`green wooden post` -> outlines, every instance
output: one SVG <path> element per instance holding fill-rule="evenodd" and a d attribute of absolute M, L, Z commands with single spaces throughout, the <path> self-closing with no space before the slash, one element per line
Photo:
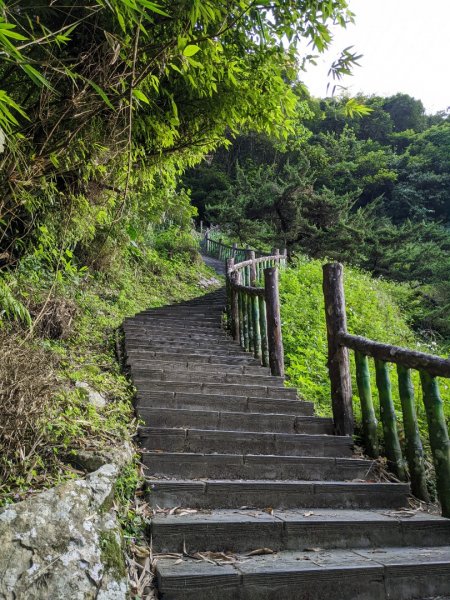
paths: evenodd
<path fill-rule="evenodd" d="M 396 416 L 393 402 L 388 368 L 387 364 L 383 361 L 375 359 L 376 375 L 376 381 L 379 395 L 381 419 L 383 427 L 384 439 L 386 455 L 389 465 L 398 478 L 402 481 L 406 481 L 406 475 L 398 433 Z"/>
<path fill-rule="evenodd" d="M 245 348 L 244 329 L 244 321 L 243 298 L 243 294 L 240 290 L 238 293 L 238 299 L 239 321 L 239 337 L 238 339 L 242 348 Z"/>
<path fill-rule="evenodd" d="M 426 481 L 426 472 L 424 462 L 424 453 L 419 431 L 414 394 L 414 388 L 411 377 L 411 370 L 398 364 L 397 369 L 400 399 L 401 400 L 405 437 L 405 453 L 408 464 L 411 483 L 411 488 L 413 495 L 426 502 L 430 502 Z"/>
<path fill-rule="evenodd" d="M 377 422 L 372 397 L 371 389 L 369 364 L 367 356 L 355 351 L 356 377 L 358 390 L 361 404 L 362 420 L 365 447 L 368 455 L 373 458 L 378 458 L 379 452 L 377 429 Z"/>
<path fill-rule="evenodd" d="M 268 344 L 267 325 L 266 302 L 263 296 L 258 297 L 259 308 L 260 328 L 261 338 L 261 342 L 262 364 L 265 366 L 269 366 L 269 349 Z"/>
<path fill-rule="evenodd" d="M 437 491 L 442 510 L 442 515 L 447 518 L 450 518 L 450 443 L 448 431 L 443 408 L 443 403 L 440 393 L 437 379 L 425 372 L 421 371 L 420 375 L 427 418 L 430 442 L 436 474 L 436 483 Z"/>

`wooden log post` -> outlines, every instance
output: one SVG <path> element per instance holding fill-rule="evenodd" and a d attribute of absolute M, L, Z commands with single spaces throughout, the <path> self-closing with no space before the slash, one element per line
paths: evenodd
<path fill-rule="evenodd" d="M 370 373 L 368 360 L 367 356 L 355 351 L 356 377 L 361 406 L 363 434 L 366 452 L 370 457 L 375 459 L 379 457 L 379 452 L 377 428 L 377 421 L 374 408 L 371 390 Z"/>
<path fill-rule="evenodd" d="M 260 296 L 258 297 L 259 307 L 260 326 L 261 340 L 261 352 L 262 364 L 266 367 L 270 365 L 269 358 L 269 351 L 267 331 L 267 322 L 266 305 L 266 301 L 264 297 Z"/>
<path fill-rule="evenodd" d="M 236 257 L 237 243 L 233 243 L 232 246 L 232 256 L 235 260 Z"/>
<path fill-rule="evenodd" d="M 203 233 L 203 220 L 200 220 L 200 235 L 204 234 Z"/>
<path fill-rule="evenodd" d="M 436 484 L 438 496 L 442 510 L 442 515 L 447 518 L 450 518 L 450 443 L 447 425 L 445 418 L 442 399 L 440 395 L 439 387 L 437 379 L 425 372 L 421 371 L 420 374 L 429 432 L 429 437 L 436 474 Z"/>
<path fill-rule="evenodd" d="M 426 480 L 426 472 L 424 462 L 424 453 L 419 431 L 414 394 L 414 388 L 411 377 L 411 370 L 401 365 L 397 365 L 397 370 L 400 400 L 401 400 L 405 438 L 405 452 L 408 465 L 411 483 L 411 489 L 414 496 L 426 502 L 430 502 Z"/>
<path fill-rule="evenodd" d="M 231 287 L 231 320 L 232 326 L 231 331 L 233 339 L 239 341 L 240 323 L 239 295 L 239 293 L 233 288 L 233 284 L 237 284 L 237 272 L 235 271 L 231 273 L 230 278 L 232 286 Z"/>
<path fill-rule="evenodd" d="M 278 282 L 278 270 L 275 266 L 264 270 L 264 281 L 267 321 L 267 332 L 269 356 L 269 362 L 272 375 L 284 377 L 284 353 L 282 339 L 279 293 Z"/>
<path fill-rule="evenodd" d="M 209 233 L 210 232 L 206 231 L 205 236 L 205 253 L 208 254 L 209 254 L 210 250 L 210 246 Z"/>
<path fill-rule="evenodd" d="M 392 396 L 388 365 L 386 362 L 375 359 L 376 377 L 376 382 L 378 390 L 380 406 L 380 414 L 383 428 L 385 452 L 389 467 L 401 481 L 407 481 L 406 473 L 398 434 L 396 414 Z"/>
<path fill-rule="evenodd" d="M 338 338 L 339 332 L 347 330 L 345 300 L 343 285 L 343 266 L 339 263 L 328 263 L 323 266 L 323 291 L 324 295 L 328 345 L 328 367 L 331 386 L 331 397 L 335 431 L 336 435 L 352 435 L 354 431 L 354 421 L 352 401 L 352 390 L 348 350 L 339 344 Z"/>

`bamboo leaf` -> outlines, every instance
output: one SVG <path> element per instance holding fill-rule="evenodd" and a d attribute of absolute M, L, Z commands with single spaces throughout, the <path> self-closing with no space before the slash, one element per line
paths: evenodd
<path fill-rule="evenodd" d="M 86 81 L 97 93 L 102 99 L 109 108 L 114 109 L 114 107 L 103 89 L 90 79 L 86 79 Z"/>
<path fill-rule="evenodd" d="M 184 48 L 183 53 L 183 55 L 186 57 L 191 57 L 195 55 L 196 53 L 200 51 L 200 47 L 196 45 L 188 45 Z"/>
<path fill-rule="evenodd" d="M 138 89 L 133 89 L 133 95 L 136 99 L 141 101 L 147 104 L 150 104 L 150 100 L 148 98 L 145 94 L 145 93 Z"/>

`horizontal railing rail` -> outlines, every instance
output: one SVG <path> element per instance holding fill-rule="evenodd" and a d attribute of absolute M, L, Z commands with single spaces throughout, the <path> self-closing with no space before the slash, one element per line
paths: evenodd
<path fill-rule="evenodd" d="M 367 454 L 376 459 L 380 454 L 380 441 L 378 437 L 378 425 L 373 402 L 369 358 L 373 358 L 375 363 L 375 379 L 380 406 L 384 451 L 389 466 L 400 480 L 407 480 L 407 464 L 413 495 L 425 501 L 429 501 L 424 453 L 417 417 L 412 368 L 419 372 L 428 429 L 429 439 L 436 477 L 436 489 L 444 517 L 450 517 L 450 443 L 444 408 L 437 376 L 450 378 L 450 360 L 432 355 L 378 342 L 348 333 L 347 329 L 345 299 L 343 283 L 343 266 L 338 263 L 330 263 L 323 266 L 323 284 L 328 343 L 328 366 L 331 385 L 331 396 L 334 421 L 337 433 L 351 435 L 354 427 L 349 350 L 354 351 L 357 387 L 361 406 L 363 440 Z M 397 426 L 397 416 L 392 393 L 389 362 L 397 365 L 397 378 L 404 429 L 406 463 L 404 459 Z"/>

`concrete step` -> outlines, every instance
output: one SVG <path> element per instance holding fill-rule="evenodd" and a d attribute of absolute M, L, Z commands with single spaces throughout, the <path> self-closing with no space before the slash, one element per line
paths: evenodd
<path fill-rule="evenodd" d="M 171 344 L 148 346 L 134 346 L 130 344 L 126 344 L 126 350 L 127 356 L 150 355 L 153 353 L 171 354 L 175 355 L 178 354 L 186 356 L 219 356 L 225 358 L 238 358 L 247 359 L 248 356 L 252 357 L 252 355 L 247 354 L 239 348 L 235 348 L 230 350 L 225 350 L 220 347 L 212 349 L 207 349 L 199 347 L 182 346 Z"/>
<path fill-rule="evenodd" d="M 156 360 L 187 362 L 196 362 L 218 364 L 243 365 L 256 366 L 260 365 L 259 361 L 247 353 L 243 353 L 234 355 L 220 355 L 205 353 L 170 352 L 146 350 L 136 351 L 127 352 L 127 360 L 128 364 L 132 364 L 137 361 L 157 359 Z"/>
<path fill-rule="evenodd" d="M 297 393 L 296 389 L 277 386 L 253 385 L 249 385 L 226 383 L 167 381 L 142 381 L 139 382 L 139 392 L 149 391 L 153 392 L 160 391 L 168 391 L 184 393 L 209 394 L 218 394 L 249 397 L 272 398 L 297 400 Z"/>
<path fill-rule="evenodd" d="M 175 372 L 187 371 L 192 373 L 205 371 L 206 370 L 211 373 L 221 373 L 225 371 L 231 374 L 240 374 L 259 375 L 270 376 L 270 368 L 257 365 L 258 366 L 225 365 L 220 363 L 216 364 L 196 362 L 189 362 L 161 361 L 150 359 L 151 360 L 135 361 L 133 368 L 139 371 L 154 370 L 172 371 Z"/>
<path fill-rule="evenodd" d="M 350 458 L 295 456 L 224 454 L 183 453 L 155 452 L 143 452 L 142 461 L 147 468 L 145 473 L 150 477 L 160 477 L 192 479 L 220 479 L 277 480 L 281 481 L 289 479 L 311 481 L 326 480 L 330 481 L 361 480 L 370 477 L 373 461 Z"/>
<path fill-rule="evenodd" d="M 337 436 L 254 432 L 236 431 L 225 431 L 198 429 L 181 429 L 171 428 L 141 427 L 138 433 L 140 444 L 146 450 L 158 450 L 172 452 L 186 452 L 257 454 L 269 454 L 289 456 L 327 456 L 352 457 L 352 441 L 351 437 Z"/>
<path fill-rule="evenodd" d="M 236 355 L 245 354 L 245 351 L 238 346 L 234 344 L 226 342 L 214 343 L 198 343 L 180 338 L 175 342 L 171 342 L 167 340 L 131 340 L 126 342 L 127 353 L 135 351 L 143 351 L 147 350 L 191 353 L 213 353 L 219 355 Z"/>
<path fill-rule="evenodd" d="M 223 334 L 219 333 L 215 335 L 205 336 L 196 332 L 183 332 L 179 333 L 167 332 L 161 332 L 157 330 L 149 330 L 144 332 L 141 330 L 134 332 L 128 331 L 126 335 L 127 342 L 158 341 L 174 342 L 181 341 L 180 338 L 185 342 L 190 341 L 190 342 L 212 344 L 218 343 L 231 344 L 237 346 L 238 344 L 231 339 L 225 332 Z"/>
<path fill-rule="evenodd" d="M 135 328 L 128 328 L 124 330 L 126 339 L 135 337 L 149 337 L 152 335 L 164 336 L 169 339 L 182 337 L 188 339 L 202 339 L 206 341 L 225 340 L 231 340 L 226 331 L 222 329 L 204 330 L 199 331 L 198 329 L 187 330 L 186 328 L 179 328 L 159 326 L 157 328 L 153 327 L 143 327 L 139 326 Z"/>
<path fill-rule="evenodd" d="M 243 481 L 225 480 L 209 480 L 205 481 L 165 479 L 147 481 L 148 500 L 151 505 L 163 508 L 185 507 L 200 509 L 258 508 L 262 509 L 291 508 L 305 508 L 313 510 L 324 508 L 335 508 L 358 509 L 381 508 L 386 509 L 401 508 L 406 505 L 410 486 L 405 484 L 389 483 L 374 483 L 292 480 L 286 481 L 250 480 Z"/>
<path fill-rule="evenodd" d="M 133 378 L 134 386 L 139 387 L 153 381 L 178 381 L 188 383 L 225 383 L 245 385 L 252 385 L 276 387 L 284 388 L 284 378 L 262 374 L 258 375 L 252 374 L 239 374 L 216 371 L 212 372 L 207 368 L 203 371 L 189 372 L 185 370 L 180 371 L 173 369 L 168 370 L 154 369 L 143 369 L 134 366 L 131 370 Z"/>
<path fill-rule="evenodd" d="M 213 331 L 221 330 L 221 320 L 215 318 L 208 320 L 200 320 L 193 322 L 188 319 L 161 317 L 156 316 L 154 317 L 149 316 L 141 317 L 139 316 L 134 319 L 135 325 L 141 325 L 145 327 L 150 327 L 157 328 L 160 324 L 167 328 L 171 328 L 193 330 L 201 330 L 205 329 Z"/>
<path fill-rule="evenodd" d="M 286 551 L 264 556 L 254 556 L 238 555 L 228 562 L 197 560 L 187 557 L 181 560 L 159 559 L 156 566 L 158 586 L 162 600 L 281 600 L 410 600 L 448 594 L 450 577 L 450 546 L 439 547 L 359 549 L 350 550 Z"/>
<path fill-rule="evenodd" d="M 138 413 L 146 408 L 154 408 L 158 407 L 176 409 L 230 411 L 243 413 L 248 412 L 252 413 L 291 414 L 298 416 L 313 416 L 314 410 L 314 404 L 308 401 L 273 398 L 261 398 L 220 394 L 203 394 L 162 391 L 137 391 L 137 409 Z"/>
<path fill-rule="evenodd" d="M 261 413 L 202 410 L 142 407 L 139 410 L 139 414 L 147 426 L 156 427 L 174 427 L 195 428 L 215 430 L 265 432 L 316 434 L 333 434 L 333 421 L 329 418 L 291 415 L 287 414 Z"/>
<path fill-rule="evenodd" d="M 182 317 L 187 316 L 191 316 L 195 317 L 204 316 L 206 319 L 219 318 L 224 311 L 226 304 L 226 300 L 217 300 L 216 302 L 207 304 L 177 305 L 162 307 L 140 312 L 130 319 L 124 320 L 127 324 L 138 319 L 169 316 L 168 317 L 179 315 Z"/>
<path fill-rule="evenodd" d="M 183 548 L 189 553 L 209 551 L 218 552 L 250 552 L 256 549 L 267 547 L 276 552 L 286 550 L 299 551 L 309 548 L 334 549 L 427 546 L 447 546 L 450 539 L 450 519 L 446 519 L 420 511 L 319 509 L 314 511 L 296 510 L 274 510 L 269 513 L 257 510 L 218 510 L 181 514 L 156 514 L 151 521 L 148 533 L 152 540 L 154 552 L 182 552 Z"/>

